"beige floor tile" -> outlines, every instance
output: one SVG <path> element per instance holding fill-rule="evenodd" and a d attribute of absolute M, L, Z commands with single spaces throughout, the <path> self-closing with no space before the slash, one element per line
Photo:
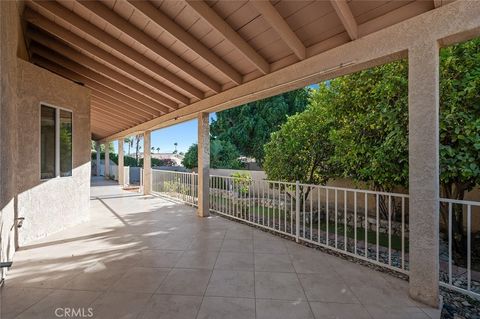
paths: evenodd
<path fill-rule="evenodd" d="M 267 299 L 289 300 L 296 301 L 306 300 L 306 297 L 299 281 L 295 273 L 285 273 L 263 272 L 255 272 L 255 294 L 256 298 Z"/>
<path fill-rule="evenodd" d="M 140 318 L 143 319 L 194 319 L 196 316 L 202 302 L 202 297 L 198 296 L 167 295 L 154 295 L 150 300 L 143 314 Z"/>
<path fill-rule="evenodd" d="M 254 257 L 253 253 L 241 253 L 229 252 L 221 251 L 218 257 L 215 265 L 215 269 L 239 270 L 254 270 Z"/>
<path fill-rule="evenodd" d="M 218 252 L 206 251 L 185 251 L 175 267 L 178 268 L 185 268 L 206 269 L 213 269 L 218 256 Z"/>
<path fill-rule="evenodd" d="M 371 315 L 370 315 L 362 305 L 358 304 L 346 304 L 328 303 L 314 302 L 310 302 L 310 305 L 316 319 L 372 319 Z"/>
<path fill-rule="evenodd" d="M 198 314 L 197 319 L 255 319 L 255 299 L 235 298 L 209 297 L 204 297 L 200 310 Z"/>
<path fill-rule="evenodd" d="M 141 251 L 140 257 L 138 263 L 139 266 L 146 267 L 171 268 L 175 266 L 180 259 L 184 251 L 164 250 L 151 250 L 149 249 Z"/>
<path fill-rule="evenodd" d="M 287 250 L 285 245 L 284 244 L 283 240 L 282 240 L 278 238 L 258 238 L 260 239 L 255 238 L 254 243 L 254 252 L 256 253 L 275 254 L 287 254 Z"/>
<path fill-rule="evenodd" d="M 132 319 L 136 318 L 145 310 L 146 306 L 150 299 L 151 294 L 141 293 L 119 292 L 107 292 L 89 306 L 93 309 L 94 319 Z"/>
<path fill-rule="evenodd" d="M 68 282 L 62 287 L 65 289 L 84 290 L 97 291 L 105 291 L 118 281 L 127 271 L 127 268 L 115 266 L 113 267 L 106 265 L 103 263 L 96 263 L 96 264 L 86 269 L 81 273 Z"/>
<path fill-rule="evenodd" d="M 208 270 L 196 269 L 173 269 L 164 281 L 160 286 L 156 293 L 165 294 L 197 295 L 203 295 L 207 287 L 208 283 L 211 273 L 212 272 Z"/>
<path fill-rule="evenodd" d="M 72 309 L 80 310 L 84 313 L 88 313 L 91 303 L 100 296 L 100 293 L 96 292 L 65 290 L 56 290 L 15 318 L 22 319 L 56 318 L 60 315 L 63 315 Z"/>
<path fill-rule="evenodd" d="M 251 239 L 225 239 L 223 242 L 222 246 L 221 251 L 231 252 L 252 253 L 253 253 L 253 240 Z"/>
<path fill-rule="evenodd" d="M 416 307 L 392 307 L 382 306 L 366 305 L 365 307 L 374 319 L 431 319 L 428 315 L 420 309 Z"/>
<path fill-rule="evenodd" d="M 211 238 L 195 237 L 192 241 L 191 245 L 188 248 L 188 250 L 199 251 L 219 251 L 221 248 L 223 242 L 223 238 L 219 239 L 215 238 Z"/>
<path fill-rule="evenodd" d="M 302 285 L 308 300 L 311 301 L 332 302 L 339 303 L 359 303 L 357 298 L 346 284 L 341 277 L 334 273 L 330 275 L 326 274 L 298 274 L 298 277 Z"/>
<path fill-rule="evenodd" d="M 257 299 L 256 302 L 256 318 L 259 319 L 312 319 L 314 318 L 309 305 L 307 302 L 288 301 Z"/>
<path fill-rule="evenodd" d="M 162 268 L 151 268 L 135 267 L 130 269 L 118 280 L 116 284 L 111 287 L 111 291 L 123 292 L 127 292 L 154 293 L 158 288 L 164 279 L 166 278 L 170 271 L 170 269 Z"/>
<path fill-rule="evenodd" d="M 255 271 L 261 271 L 284 272 L 295 272 L 295 268 L 294 268 L 289 256 L 285 254 L 259 254 L 255 253 Z"/>
<path fill-rule="evenodd" d="M 34 288 L 7 287 L 9 288 L 3 287 L 0 293 L 0 319 L 12 319 L 39 301 L 44 298 L 53 291 L 52 289 Z"/>
<path fill-rule="evenodd" d="M 360 286 L 350 286 L 350 288 L 355 295 L 362 304 L 367 305 L 374 305 L 400 307 L 410 307 L 416 306 L 416 302 L 409 298 L 409 297 L 405 290 L 401 289 L 394 289 L 387 285 L 382 287 L 370 286 L 367 284 Z"/>
<path fill-rule="evenodd" d="M 252 298 L 255 296 L 254 277 L 253 271 L 224 270 L 214 270 L 210 279 L 206 292 L 206 296 L 233 297 L 247 297 Z"/>

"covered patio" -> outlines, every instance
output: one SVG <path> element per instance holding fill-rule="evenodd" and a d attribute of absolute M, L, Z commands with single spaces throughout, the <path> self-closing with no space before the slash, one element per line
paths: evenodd
<path fill-rule="evenodd" d="M 439 281 L 439 211 L 441 203 L 439 185 L 439 48 L 480 36 L 480 2 L 459 0 L 399 1 L 196 1 L 59 1 L 0 1 L 1 74 L 0 111 L 0 273 L 2 318 L 43 318 L 55 316 L 55 311 L 86 311 L 75 316 L 88 316 L 91 306 L 94 318 L 187 318 L 438 318 L 441 304 Z M 292 181 L 255 181 L 246 188 L 240 181 L 210 174 L 210 139 L 209 114 L 403 58 L 408 58 L 408 194 L 382 194 L 356 189 L 331 190 L 335 195 L 335 234 L 329 231 L 329 202 L 326 206 L 326 232 L 318 225 L 317 238 L 312 237 L 313 214 L 321 221 L 320 185 L 307 185 Z M 179 193 L 196 208 L 154 196 L 166 187 L 151 167 L 151 131 L 194 119 L 198 120 L 198 173 L 175 178 L 175 187 L 189 185 L 188 192 Z M 219 216 L 235 205 L 234 214 L 244 214 L 246 193 L 261 194 L 255 185 L 272 190 L 272 199 L 291 198 L 273 203 L 285 212 L 278 230 L 301 242 L 319 245 L 339 252 L 342 248 L 337 229 L 337 192 L 343 197 L 344 253 L 408 275 L 407 282 Z M 123 140 L 134 135 L 143 135 L 143 194 L 123 191 L 118 185 L 100 179 L 100 148 L 105 148 L 105 170 L 108 179 L 110 143 L 118 141 L 118 184 L 125 185 Z M 368 243 L 368 196 L 376 196 L 377 217 L 379 197 L 399 197 L 402 212 L 398 253 L 392 251 L 392 210 L 387 211 L 386 259 L 379 246 L 379 221 L 376 217 L 376 245 Z M 480 295 L 472 281 L 470 227 L 464 286 L 452 286 L 452 251 L 448 252 L 448 275 L 442 283 L 463 293 Z M 357 235 L 357 192 L 364 196 L 365 244 Z M 353 249 L 347 235 L 347 196 L 355 195 Z M 301 192 L 315 188 L 319 205 L 317 211 L 302 209 Z M 456 205 L 464 205 L 470 224 L 472 207 L 479 207 L 478 202 L 457 201 Z M 258 210 L 239 220 L 259 226 Z M 91 172 L 92 140 L 97 144 L 96 172 Z M 408 254 L 405 243 L 404 213 L 408 210 Z M 97 176 L 90 186 L 91 174 Z"/>
<path fill-rule="evenodd" d="M 241 319 L 256 318 L 288 319 L 293 318 L 369 318 L 413 318 L 420 319 L 439 318 L 440 312 L 413 301 L 408 295 L 408 282 L 328 254 L 302 246 L 294 242 L 216 215 L 202 219 L 195 217 L 195 209 L 163 198 L 122 191 L 114 182 L 93 178 L 91 194 L 91 221 L 25 246 L 15 256 L 15 266 L 10 272 L 2 296 L 2 319 L 50 318 L 53 313 L 69 308 L 83 310 L 86 315 L 91 308 L 95 318 L 109 319 L 126 318 L 237 318 Z"/>

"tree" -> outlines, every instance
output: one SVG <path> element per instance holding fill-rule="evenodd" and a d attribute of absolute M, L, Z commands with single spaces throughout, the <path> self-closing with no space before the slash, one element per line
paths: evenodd
<path fill-rule="evenodd" d="M 310 184 L 325 184 L 335 173 L 335 168 L 331 165 L 330 160 L 333 154 L 334 147 L 329 140 L 329 133 L 334 124 L 331 121 L 325 114 L 325 109 L 323 104 L 314 102 L 303 112 L 289 117 L 286 123 L 282 125 L 279 131 L 272 133 L 271 139 L 265 146 L 265 154 L 264 169 L 269 179 L 292 182 L 297 181 Z"/>
<path fill-rule="evenodd" d="M 129 137 L 128 137 L 124 139 L 124 143 L 127 143 L 128 147 L 128 153 L 126 154 L 130 155 L 131 146 L 132 148 L 133 146 L 133 138 Z"/>
<path fill-rule="evenodd" d="M 220 168 L 239 169 L 243 167 L 243 166 L 239 159 L 240 155 L 238 151 L 235 146 L 228 142 L 219 140 L 210 140 L 210 167 L 215 168 Z M 189 169 L 198 168 L 198 144 L 193 144 L 187 151 L 182 162 L 183 166 Z"/>
<path fill-rule="evenodd" d="M 319 89 L 327 92 L 323 95 L 314 94 L 313 100 L 322 99 L 327 112 L 338 125 L 330 133 L 330 138 L 335 147 L 334 155 L 332 161 L 341 167 L 341 176 L 351 178 L 359 182 L 367 182 L 373 189 L 381 191 L 392 191 L 395 186 L 408 186 L 408 67 L 405 60 L 401 60 L 335 79 L 330 82 L 328 87 L 322 84 Z"/>
<path fill-rule="evenodd" d="M 390 191 L 396 186 L 408 187 L 408 70 L 407 61 L 402 60 L 338 78 L 320 85 L 319 89 L 313 93 L 310 102 L 323 105 L 324 115 L 332 125 L 328 137 L 335 149 L 329 163 L 338 169 L 338 176 L 347 177 L 370 184 L 374 189 Z M 441 50 L 440 57 L 440 182 L 442 197 L 457 199 L 463 199 L 466 192 L 480 183 L 480 38 L 450 47 Z M 265 162 L 269 175 L 292 174 L 284 178 L 292 180 L 300 178 L 302 169 L 307 177 L 310 167 L 301 161 L 294 160 L 296 151 L 302 156 L 305 146 L 285 138 L 280 133 L 272 135 L 272 142 L 286 145 L 266 147 L 266 151 L 273 153 L 266 156 L 272 160 Z M 463 207 L 454 204 L 452 225 L 454 234 L 454 251 L 460 253 L 466 250 L 466 237 Z M 292 130 L 292 136 L 298 135 L 302 138 L 302 132 L 296 128 L 304 123 L 296 117 L 290 117 L 285 126 Z M 275 159 L 282 156 L 280 149 L 291 154 L 292 158 L 290 167 Z M 448 225 L 447 206 L 442 206 L 442 215 L 444 225 Z M 317 139 L 324 139 L 325 135 L 319 134 L 317 138 L 313 135 L 309 143 L 315 143 Z M 316 123 L 312 120 L 304 130 L 311 131 Z M 386 204 L 381 201 L 381 211 L 387 213 Z M 281 173 L 289 170 L 293 173 Z M 458 254 L 456 258 L 464 258 Z"/>
<path fill-rule="evenodd" d="M 175 141 L 174 146 L 175 148 L 173 153 L 176 154 L 177 153 L 177 149 L 178 143 L 176 142 Z"/>
<path fill-rule="evenodd" d="M 306 107 L 308 100 L 309 89 L 300 89 L 250 103 L 234 108 L 217 113 L 217 118 L 211 125 L 211 134 L 215 139 L 226 141 L 236 146 L 241 155 L 254 158 L 261 165 L 264 159 L 264 150 L 263 146 L 269 141 L 271 133 L 278 130 L 281 125 L 286 122 L 287 116 L 303 111 Z"/>
<path fill-rule="evenodd" d="M 160 147 L 157 147 L 156 149 L 158 154 L 160 151 Z"/>
<path fill-rule="evenodd" d="M 151 149 L 152 153 L 154 153 L 155 149 L 156 148 L 152 146 Z"/>
<path fill-rule="evenodd" d="M 480 55 L 480 39 L 476 39 L 442 49 L 440 55 L 440 170 L 441 193 L 443 197 L 463 200 L 466 192 L 472 190 L 475 186 L 480 184 Z M 457 252 L 457 258 L 464 258 L 462 252 L 466 251 L 467 235 L 465 228 L 463 207 L 459 205 L 453 205 L 452 226 L 454 237 L 454 252 Z M 448 206 L 442 206 L 442 216 L 444 223 L 448 226 Z"/>
<path fill-rule="evenodd" d="M 140 144 L 141 138 L 142 140 L 142 135 L 140 134 L 138 135 L 136 135 L 134 139 L 136 148 L 135 151 L 135 160 L 138 166 L 139 160 L 139 153 L 141 148 Z"/>

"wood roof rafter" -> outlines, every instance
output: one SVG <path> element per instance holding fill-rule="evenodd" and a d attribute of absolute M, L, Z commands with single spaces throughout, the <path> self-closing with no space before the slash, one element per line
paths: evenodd
<path fill-rule="evenodd" d="M 34 11 L 29 8 L 26 8 L 24 14 L 24 18 L 30 23 L 36 27 L 41 29 L 58 38 L 72 46 L 87 52 L 96 58 L 106 63 L 111 69 L 118 68 L 130 76 L 149 86 L 150 88 L 158 90 L 160 92 L 164 95 L 181 103 L 186 104 L 190 104 L 190 99 L 177 91 L 153 78 L 127 63 L 106 51 L 96 46 L 75 34 L 74 33 L 63 28 Z"/>
<path fill-rule="evenodd" d="M 172 110 L 178 109 L 178 105 L 173 101 L 154 91 L 149 89 L 135 81 L 109 68 L 103 64 L 98 62 L 67 46 L 62 44 L 54 39 L 45 35 L 31 30 L 27 30 L 27 37 L 39 43 L 77 63 L 87 67 L 96 72 L 102 75 L 142 94 L 164 105 Z"/>
<path fill-rule="evenodd" d="M 127 87 L 112 80 L 65 57 L 58 53 L 38 44 L 31 45 L 32 52 L 51 59 L 63 67 L 72 71 L 85 78 L 89 79 L 113 90 L 126 97 L 143 104 L 145 109 L 148 109 L 154 112 L 159 112 L 162 114 L 168 113 L 169 109 L 164 105 L 148 98 L 145 96 Z"/>
<path fill-rule="evenodd" d="M 341 21 L 351 40 L 356 40 L 358 37 L 358 25 L 346 0 L 330 0 L 330 2 L 335 11 L 337 15 Z"/>
<path fill-rule="evenodd" d="M 146 109 L 145 105 L 131 98 L 120 93 L 86 77 L 76 73 L 68 69 L 49 59 L 50 53 L 46 56 L 42 56 L 40 51 L 40 54 L 36 53 L 36 55 L 32 57 L 32 61 L 42 66 L 47 69 L 64 77 L 73 81 L 80 82 L 84 84 L 87 87 L 103 93 L 107 95 L 116 100 L 124 101 L 131 109 L 135 109 L 137 113 L 140 112 L 148 114 L 150 118 L 159 116 L 161 112 Z"/>
<path fill-rule="evenodd" d="M 210 89 L 217 93 L 221 91 L 221 85 L 183 59 L 173 52 L 132 24 L 100 2 L 87 0 L 77 0 L 77 3 L 79 3 L 93 14 L 100 18 L 110 25 L 121 31 L 123 34 L 140 43 L 145 47 L 152 51 L 164 60 L 173 65 L 183 72 L 187 74 Z M 239 73 L 238 75 L 241 82 L 241 79 Z"/>
<path fill-rule="evenodd" d="M 187 4 L 204 20 L 219 33 L 238 50 L 242 53 L 242 55 L 252 63 L 259 70 L 264 74 L 270 73 L 270 67 L 269 63 L 248 44 L 230 25 L 202 0 L 186 0 Z M 136 2 L 133 0 L 128 0 L 132 2 Z"/>
<path fill-rule="evenodd" d="M 249 1 L 269 24 L 292 50 L 295 54 L 300 60 L 304 60 L 306 57 L 306 49 L 304 45 L 287 23 L 270 2 L 271 1 Z"/>
<path fill-rule="evenodd" d="M 90 36 L 103 43 L 133 62 L 141 65 L 178 88 L 181 89 L 191 95 L 201 99 L 204 97 L 204 92 L 161 66 L 154 61 L 146 57 L 109 34 L 56 2 L 34 0 L 33 3 L 45 9 L 66 23 L 81 30 Z"/>
<path fill-rule="evenodd" d="M 153 22 L 179 41 L 185 45 L 191 50 L 199 55 L 203 59 L 216 68 L 219 72 L 223 74 L 236 84 L 241 84 L 243 76 L 229 64 L 223 60 L 198 40 L 172 20 L 165 14 L 159 10 L 148 1 L 127 0 L 130 4 Z"/>

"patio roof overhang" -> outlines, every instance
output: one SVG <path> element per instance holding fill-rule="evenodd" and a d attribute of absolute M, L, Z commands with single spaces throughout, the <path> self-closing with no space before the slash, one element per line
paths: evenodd
<path fill-rule="evenodd" d="M 348 73 L 404 56 L 411 46 L 427 37 L 435 40 L 446 38 L 465 30 L 477 33 L 475 20 L 480 16 L 480 7 L 474 3 L 466 2 L 447 4 L 451 1 L 248 1 L 121 1 L 27 1 L 24 16 L 31 57 L 33 62 L 62 76 L 83 84 L 92 90 L 91 136 L 96 140 L 109 141 L 194 118 L 201 112 L 218 111 L 300 87 L 335 76 Z"/>

